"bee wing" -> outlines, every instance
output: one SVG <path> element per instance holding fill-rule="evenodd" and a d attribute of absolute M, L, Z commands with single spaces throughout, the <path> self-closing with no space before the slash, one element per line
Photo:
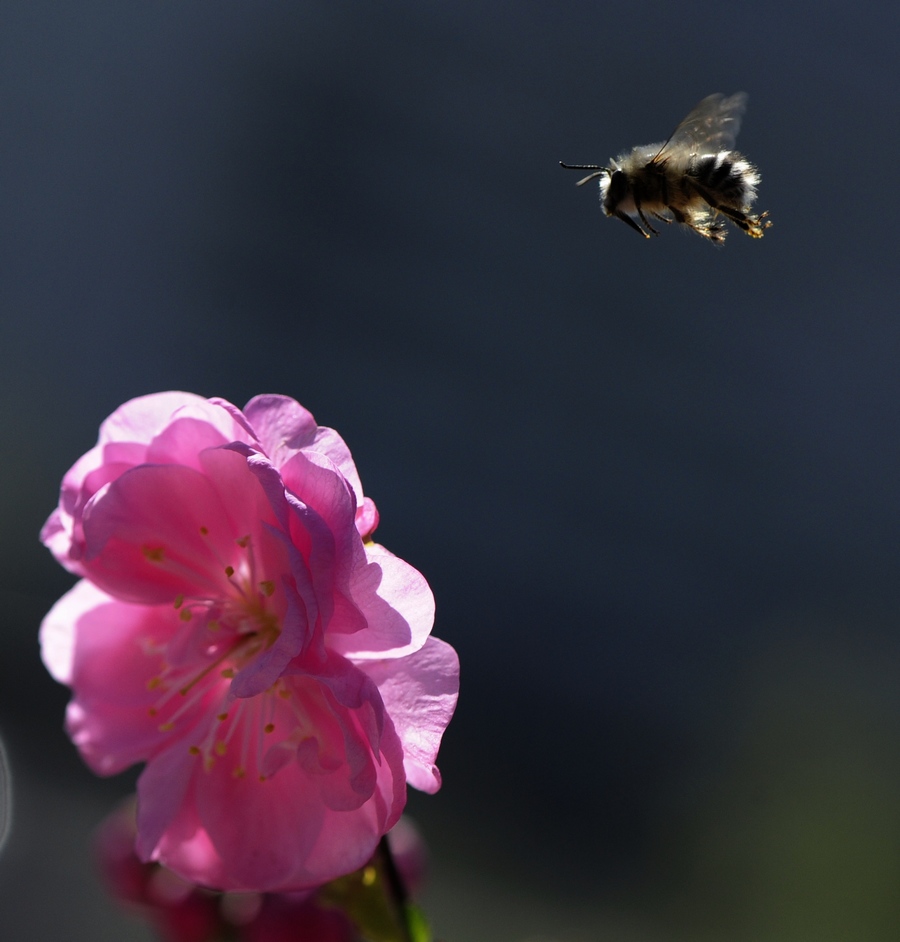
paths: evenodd
<path fill-rule="evenodd" d="M 690 154 L 711 153 L 733 149 L 747 101 L 747 93 L 740 92 L 726 98 L 722 93 L 712 94 L 701 101 L 676 128 L 654 158 L 654 162 L 658 162 L 666 156 L 667 152 L 686 151 Z"/>

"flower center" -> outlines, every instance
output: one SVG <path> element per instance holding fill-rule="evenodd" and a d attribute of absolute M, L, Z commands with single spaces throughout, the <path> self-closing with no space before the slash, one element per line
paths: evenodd
<path fill-rule="evenodd" d="M 243 777 L 253 767 L 262 781 L 266 778 L 262 771 L 264 748 L 262 743 L 276 731 L 276 717 L 280 704 L 290 699 L 292 694 L 282 679 L 255 697 L 237 698 L 230 692 L 233 677 L 275 642 L 282 632 L 276 583 L 260 577 L 250 536 L 236 540 L 240 553 L 236 561 L 221 565 L 226 580 L 220 597 L 176 597 L 173 606 L 177 613 L 177 627 L 165 639 L 148 641 L 144 646 L 144 653 L 162 661 L 161 668 L 146 682 L 147 689 L 157 694 L 147 713 L 157 721 L 159 731 L 180 736 L 190 731 L 196 737 L 188 748 L 191 754 L 202 758 L 204 768 L 209 772 L 218 761 L 228 756 L 234 777 Z M 144 557 L 158 566 L 166 566 L 166 552 L 145 546 Z M 296 732 L 296 725 L 282 723 L 283 736 Z M 203 536 L 209 532 L 201 526 Z"/>

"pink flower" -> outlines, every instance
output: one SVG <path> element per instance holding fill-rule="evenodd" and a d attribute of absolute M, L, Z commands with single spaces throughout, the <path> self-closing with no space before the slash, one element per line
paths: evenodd
<path fill-rule="evenodd" d="M 193 883 L 231 890 L 294 890 L 315 886 L 360 867 L 399 817 L 406 800 L 406 782 L 431 793 L 441 786 L 434 758 L 458 696 L 458 661 L 452 647 L 430 636 L 434 600 L 423 576 L 370 539 L 379 519 L 373 503 L 363 496 L 355 466 L 343 440 L 290 398 L 269 395 L 254 398 L 242 411 L 224 401 L 171 391 L 130 401 L 103 423 L 98 444 L 78 461 L 63 479 L 59 506 L 45 526 L 41 537 L 62 564 L 83 579 L 51 609 L 41 628 L 42 655 L 53 677 L 73 688 L 66 729 L 92 769 L 105 776 L 146 761 L 139 783 L 137 851 L 142 859 L 158 861 Z"/>

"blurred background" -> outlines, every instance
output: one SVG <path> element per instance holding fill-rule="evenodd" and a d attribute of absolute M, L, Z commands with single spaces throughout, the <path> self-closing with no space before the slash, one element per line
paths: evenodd
<path fill-rule="evenodd" d="M 291 394 L 344 436 L 381 514 L 380 540 L 427 575 L 438 601 L 436 634 L 458 647 L 463 667 L 462 699 L 440 756 L 445 788 L 435 797 L 412 795 L 409 808 L 432 847 L 432 880 L 424 905 L 441 939 L 501 942 L 765 942 L 894 941 L 900 934 L 900 399 L 897 226 L 896 9 L 886 3 L 602 3 L 362 2 L 68 3 L 5 3 L 0 18 L 0 416 L 7 447 L 0 469 L 1 727 L 13 789 L 12 830 L 0 861 L 0 935 L 15 942 L 148 940 L 148 931 L 107 903 L 84 856 L 90 832 L 135 779 L 96 780 L 61 731 L 66 694 L 42 669 L 35 640 L 41 617 L 72 582 L 36 539 L 66 469 L 96 441 L 98 423 L 127 398 L 168 388 L 224 397 L 240 405 L 260 391 Z M 671 227 L 649 242 L 601 214 L 595 190 L 556 162 L 600 163 L 630 146 L 663 139 L 700 98 L 743 90 L 751 96 L 738 147 L 762 168 L 759 208 L 775 221 L 762 242 L 732 230 L 724 250 Z"/>

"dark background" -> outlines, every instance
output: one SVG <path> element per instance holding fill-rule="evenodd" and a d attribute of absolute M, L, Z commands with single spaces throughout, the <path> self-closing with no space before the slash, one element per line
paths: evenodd
<path fill-rule="evenodd" d="M 126 398 L 174 387 L 243 403 L 259 391 L 291 394 L 344 436 L 382 516 L 379 539 L 426 574 L 438 600 L 437 634 L 458 647 L 464 669 L 461 702 L 442 749 L 443 792 L 409 801 L 435 858 L 426 908 L 445 940 L 666 942 L 894 941 L 900 932 L 900 582 L 900 423 L 896 8 L 893 4 L 785 3 L 318 2 L 58 3 L 5 3 L 0 17 L 0 411 L 2 435 L 0 725 L 13 775 L 14 823 L 0 866 L 0 933 L 5 940 L 99 942 L 149 937 L 103 899 L 84 856 L 87 835 L 134 777 L 101 782 L 87 773 L 60 728 L 67 694 L 41 668 L 35 639 L 40 618 L 72 581 L 36 541 L 65 469 L 95 442 L 99 422 Z M 723 251 L 671 227 L 649 242 L 601 214 L 594 187 L 578 190 L 556 161 L 600 163 L 627 147 L 661 139 L 705 94 L 744 90 L 751 98 L 738 146 L 763 169 L 760 202 L 775 224 L 760 243 L 733 230 Z"/>

